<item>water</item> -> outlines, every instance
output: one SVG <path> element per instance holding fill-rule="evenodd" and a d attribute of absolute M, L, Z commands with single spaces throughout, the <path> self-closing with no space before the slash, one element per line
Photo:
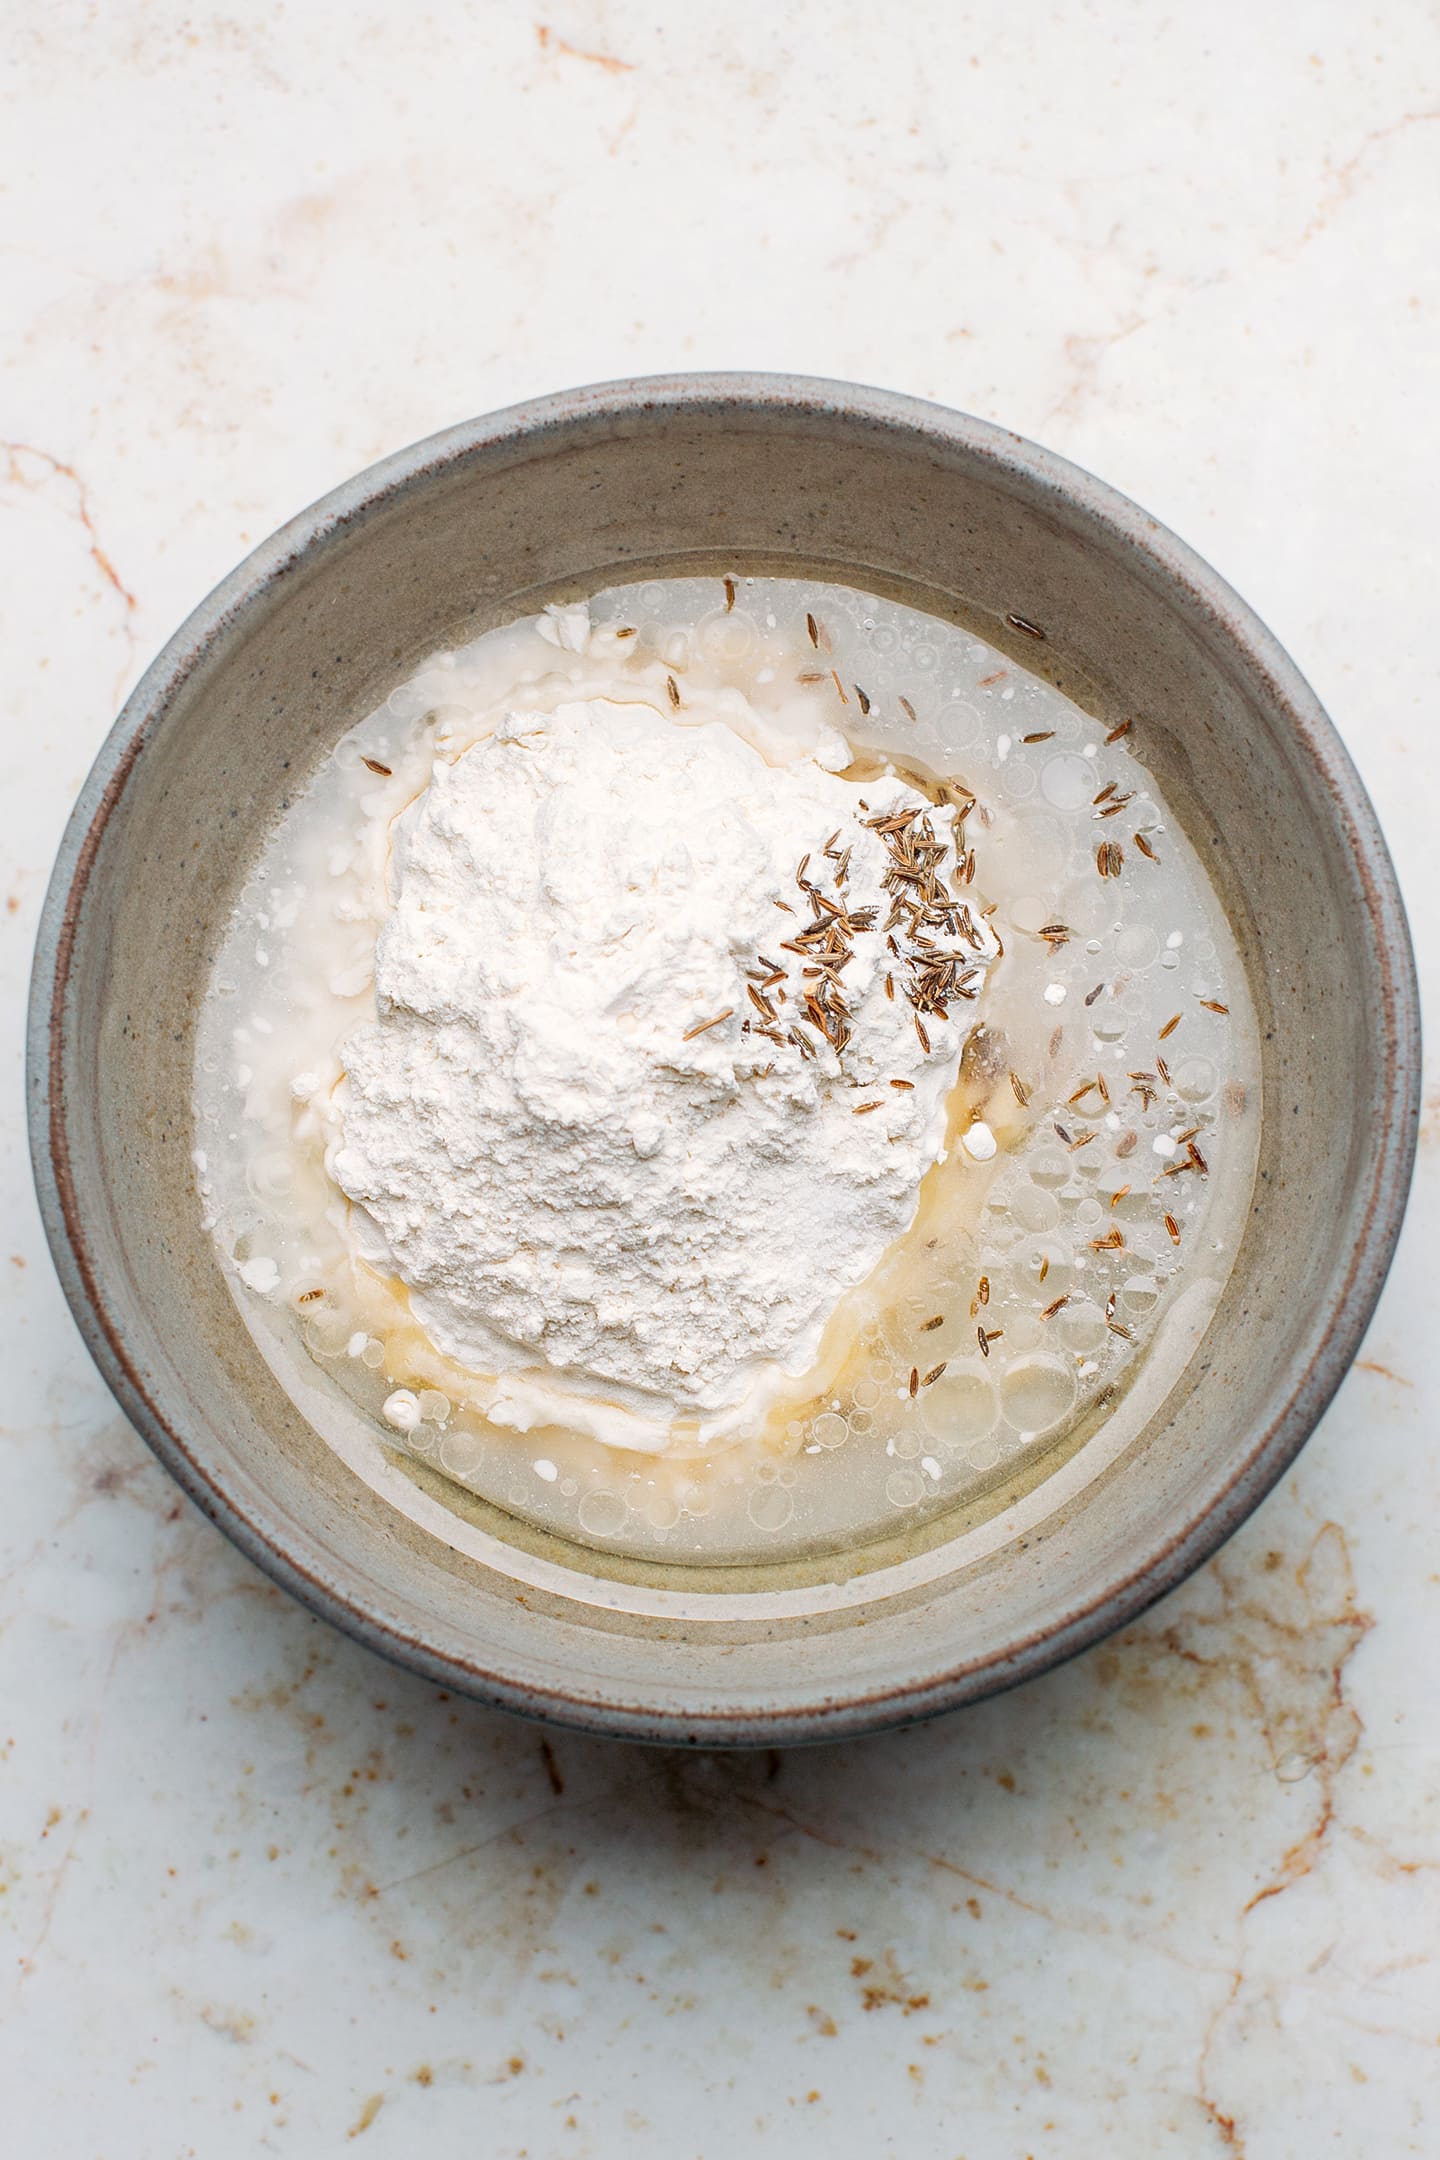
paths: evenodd
<path fill-rule="evenodd" d="M 390 823 L 425 786 L 433 756 L 473 736 L 477 716 L 523 682 L 519 703 L 543 706 L 595 691 L 595 663 L 546 643 L 526 621 L 434 659 L 336 743 L 252 864 L 214 972 L 199 1032 L 195 1075 L 197 1186 L 243 1311 L 283 1327 L 257 1330 L 280 1370 L 291 1353 L 312 1361 L 374 1421 L 375 1441 L 532 1522 L 609 1550 L 708 1564 L 851 1546 L 966 1502 L 1052 1455 L 1126 1383 L 1184 1284 L 1222 1285 L 1249 1205 L 1258 1133 L 1258 1039 L 1242 968 L 1222 909 L 1146 768 L 1143 722 L 1115 740 L 1067 698 L 972 634 L 896 601 L 816 582 L 736 577 L 732 607 L 718 578 L 658 581 L 596 594 L 594 623 L 631 632 L 606 663 L 665 702 L 664 679 L 743 690 L 769 742 L 790 746 L 823 727 L 839 727 L 862 775 L 888 764 L 931 792 L 957 781 L 973 794 L 974 899 L 1005 943 L 953 1095 L 949 1157 L 927 1175 L 913 1226 L 830 1323 L 816 1367 L 742 1444 L 709 1459 L 623 1455 L 556 1428 L 519 1437 L 485 1422 L 482 1385 L 438 1352 L 416 1325 L 400 1288 L 352 1262 L 343 1202 L 324 1174 L 322 1102 L 340 1076 L 339 1044 L 373 1012 L 373 945 L 384 914 Z M 962 1140 L 978 1116 L 997 1143 L 981 1160 Z M 405 1432 L 381 1412 L 403 1392 Z"/>

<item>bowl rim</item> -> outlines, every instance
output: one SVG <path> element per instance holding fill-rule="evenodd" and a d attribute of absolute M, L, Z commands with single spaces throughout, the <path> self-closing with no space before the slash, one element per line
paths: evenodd
<path fill-rule="evenodd" d="M 1391 1264 L 1404 1216 L 1417 1142 L 1421 1090 L 1419 997 L 1414 955 L 1396 874 L 1368 794 L 1332 723 L 1290 657 L 1250 608 L 1202 558 L 1142 508 L 1077 465 L 997 424 L 908 395 L 826 378 L 742 371 L 627 378 L 560 391 L 459 423 L 386 456 L 331 490 L 264 539 L 191 613 L 140 678 L 103 742 L 66 825 L 41 912 L 30 991 L 27 1043 L 27 1104 L 32 1167 L 49 1247 L 66 1299 L 95 1364 L 137 1431 L 182 1488 L 247 1557 L 315 1614 L 421 1676 L 498 1707 L 594 1734 L 670 1744 L 765 1746 L 848 1738 L 918 1721 L 1002 1691 L 1061 1663 L 1133 1619 L 1184 1580 L 1232 1534 L 1280 1479 L 1316 1425 L 1355 1358 Z M 1057 500 L 1138 556 L 1185 616 L 1206 616 L 1286 715 L 1328 795 L 1365 893 L 1380 962 L 1374 1024 L 1382 1039 L 1385 1109 L 1359 1231 L 1327 1289 L 1314 1354 L 1220 1494 L 1061 1623 L 990 1656 L 879 1689 L 775 1709 L 675 1709 L 599 1697 L 507 1678 L 417 1640 L 309 1565 L 301 1536 L 288 1541 L 257 1526 L 149 1393 L 90 1252 L 71 1156 L 63 1085 L 66 1009 L 80 915 L 106 826 L 168 706 L 241 615 L 357 522 L 475 455 L 540 447 L 589 423 L 608 427 L 646 416 L 735 411 L 827 420 L 956 448 L 996 475 Z"/>

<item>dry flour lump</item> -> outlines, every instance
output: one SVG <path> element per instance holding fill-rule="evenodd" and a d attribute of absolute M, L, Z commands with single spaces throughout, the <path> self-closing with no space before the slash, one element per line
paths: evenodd
<path fill-rule="evenodd" d="M 855 785 L 810 757 L 776 766 L 702 706 L 681 724 L 649 703 L 595 699 L 543 713 L 514 712 L 435 776 L 397 833 L 393 907 L 376 948 L 377 1019 L 348 1040 L 330 1173 L 357 1207 L 359 1250 L 408 1285 L 415 1315 L 446 1354 L 500 1382 L 489 1415 L 524 1430 L 558 1420 L 624 1446 L 663 1449 L 675 1418 L 697 1421 L 700 1442 L 734 1430 L 784 1380 L 812 1364 L 828 1316 L 912 1221 L 920 1181 L 943 1144 L 947 1098 L 976 1005 L 925 1018 L 926 1049 L 905 996 L 886 994 L 889 847 L 862 817 L 921 808 L 948 842 L 949 818 L 895 778 Z M 807 956 L 783 949 L 809 915 L 795 873 L 807 854 L 806 880 L 854 918 L 876 909 L 841 977 L 851 1033 L 840 1054 L 804 1019 Z M 765 974 L 779 1024 L 767 1035 L 746 981 Z M 983 924 L 974 934 L 976 978 L 996 948 Z"/>

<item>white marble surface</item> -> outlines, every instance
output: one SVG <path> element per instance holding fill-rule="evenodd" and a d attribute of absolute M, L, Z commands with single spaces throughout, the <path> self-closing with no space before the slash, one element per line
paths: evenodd
<path fill-rule="evenodd" d="M 5 1385 L 0 1640 L 0 2092 L 15 2160 L 224 2160 L 257 2153 L 725 2160 L 729 2154 L 1006 2160 L 1066 2155 L 1440 2155 L 1440 1694 L 1437 1690 L 1435 1271 L 1439 1100 L 1432 1075 L 1418 1187 L 1399 1261 L 1362 1359 L 1294 1473 L 1218 1561 L 1125 1636 L 1011 1697 L 903 1737 L 784 1758 L 680 1758 L 555 1737 L 455 1701 L 374 1661 L 289 1605 L 179 1499 L 93 1377 L 53 1282 L 36 1225 L 16 1112 L 22 999 L 39 896 L 68 805 L 125 686 L 207 587 L 281 518 L 378 454 L 447 422 L 539 390 L 631 371 L 749 364 L 870 379 L 999 418 L 1090 465 L 1166 518 L 1240 585 L 1309 671 L 1358 759 L 1400 861 L 1434 1011 L 1437 951 L 1434 643 L 1440 27 L 1426 0 L 975 5 L 563 0 L 245 9 L 61 0 L 8 12 L 0 271 L 8 359 L 0 395 L 3 847 Z"/>

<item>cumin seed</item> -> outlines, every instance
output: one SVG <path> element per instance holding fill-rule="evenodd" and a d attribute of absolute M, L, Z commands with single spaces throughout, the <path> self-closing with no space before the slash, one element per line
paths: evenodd
<path fill-rule="evenodd" d="M 723 580 L 726 598 L 724 611 L 727 613 L 733 611 L 736 598 L 736 587 L 734 578 L 727 575 Z"/>
<path fill-rule="evenodd" d="M 393 769 L 370 756 L 364 756 L 361 762 L 373 773 L 382 777 L 391 777 Z"/>
<path fill-rule="evenodd" d="M 1163 1025 L 1159 1031 L 1158 1039 L 1163 1042 L 1177 1029 L 1181 1021 L 1182 1015 L 1177 1013 Z"/>
<path fill-rule="evenodd" d="M 666 689 L 673 710 L 680 710 L 682 702 L 680 692 L 673 674 L 666 677 Z"/>
<path fill-rule="evenodd" d="M 1041 1320 L 1048 1320 L 1052 1318 L 1066 1305 L 1070 1302 L 1070 1293 L 1063 1293 L 1041 1311 L 1040 1316 Z"/>
<path fill-rule="evenodd" d="M 912 1399 L 919 1393 L 920 1377 L 918 1367 L 912 1367 L 909 1380 L 909 1394 Z"/>
<path fill-rule="evenodd" d="M 687 1042 L 712 1029 L 734 1014 L 735 1008 L 731 1007 L 689 1029 L 682 1037 L 682 1041 Z"/>
<path fill-rule="evenodd" d="M 1133 723 L 1129 718 L 1106 734 L 1105 741 L 1107 745 L 1111 744 L 1123 738 L 1130 730 Z"/>
<path fill-rule="evenodd" d="M 936 1382 L 943 1374 L 947 1368 L 948 1361 L 942 1361 L 925 1374 L 920 1383 L 921 1387 L 928 1387 Z"/>
<path fill-rule="evenodd" d="M 1163 1218 L 1165 1228 L 1173 1244 L 1178 1246 L 1181 1241 L 1180 1227 L 1174 1215 L 1167 1212 Z"/>

